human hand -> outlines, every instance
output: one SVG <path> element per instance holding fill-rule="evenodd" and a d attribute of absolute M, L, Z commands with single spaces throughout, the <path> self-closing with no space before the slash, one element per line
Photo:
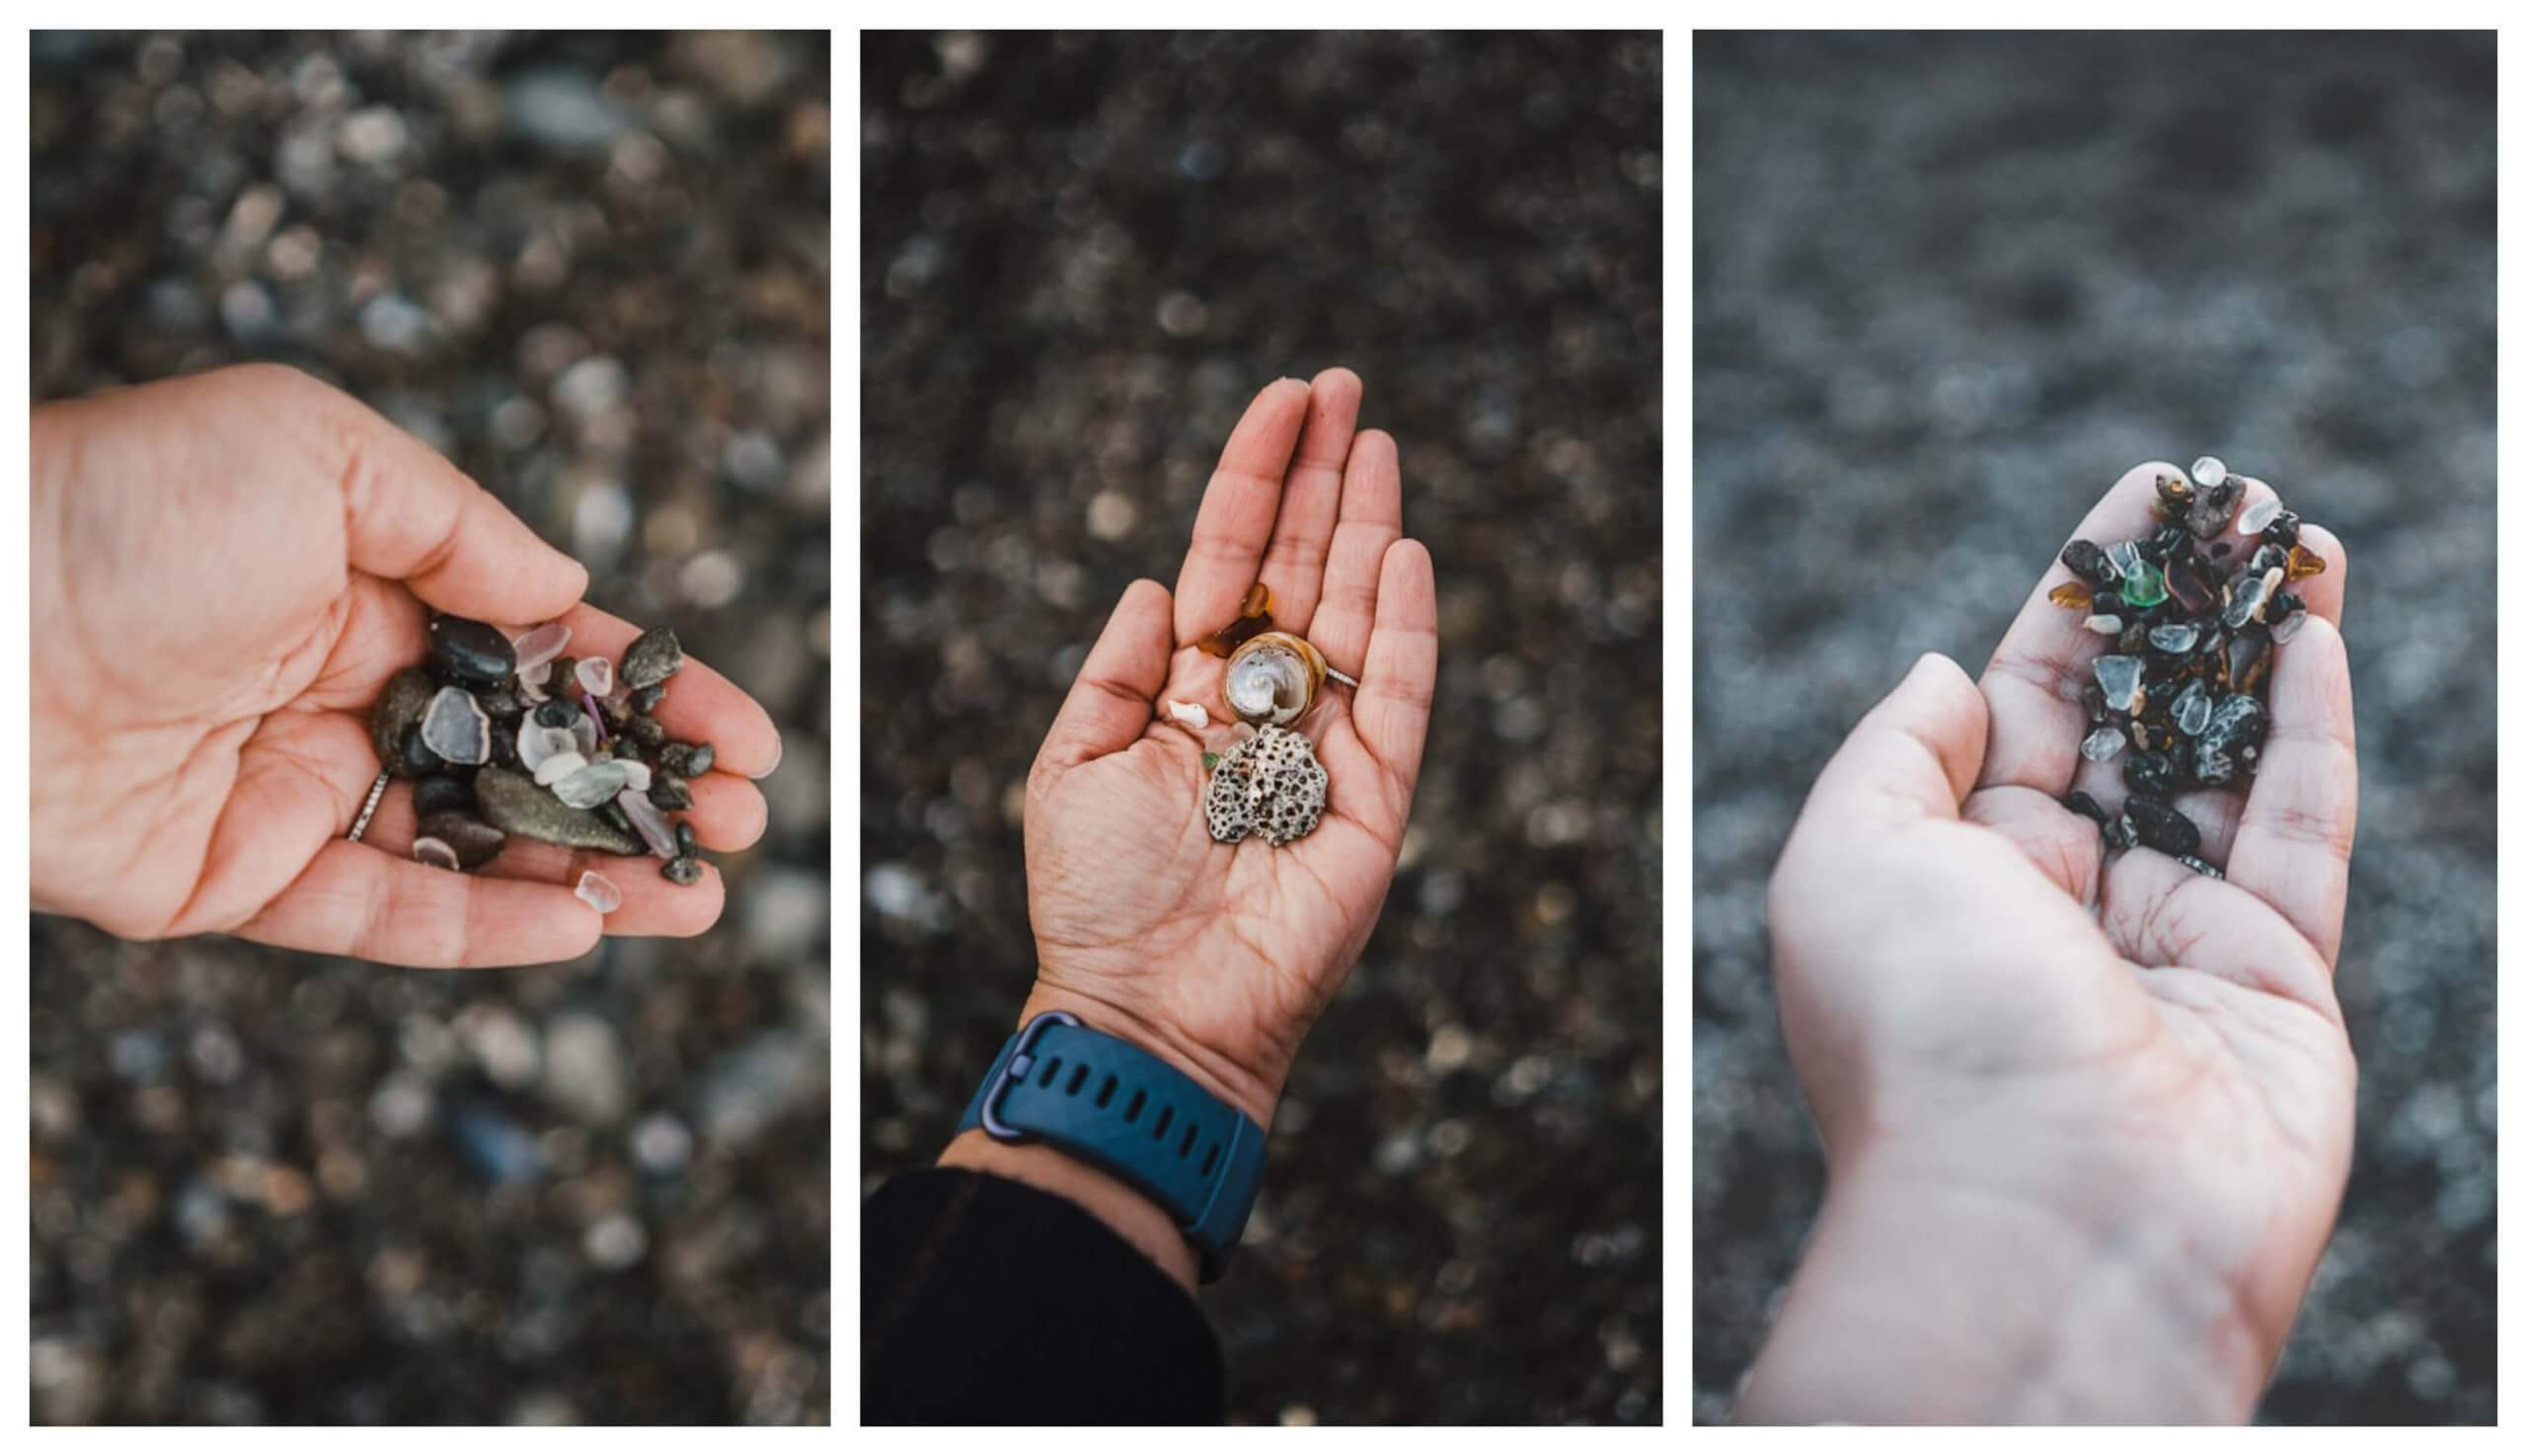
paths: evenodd
<path fill-rule="evenodd" d="M 639 629 L 578 602 L 588 577 L 441 457 L 345 395 L 294 370 L 253 364 L 39 407 L 33 416 L 33 903 L 136 939 L 222 931 L 273 945 L 413 965 L 525 964 L 574 958 L 605 934 L 693 935 L 715 922 L 724 902 L 716 870 L 692 887 L 667 883 L 651 865 L 513 839 L 483 872 L 460 876 L 410 860 L 415 820 L 408 784 L 394 785 L 358 845 L 343 839 L 380 768 L 364 721 L 384 679 L 422 658 L 431 607 L 514 630 L 555 618 L 573 626 L 572 653 L 618 654 Z M 690 660 L 659 714 L 676 737 L 716 743 L 717 767 L 692 781 L 689 819 L 706 848 L 738 850 L 761 835 L 767 808 L 752 782 L 778 762 L 779 736 L 762 709 L 721 676 Z M 598 868 L 623 888 L 623 906 L 604 917 L 571 893 L 583 868 Z"/>
<path fill-rule="evenodd" d="M 1376 921 L 1395 867 L 1417 776 L 1436 669 L 1436 606 L 1430 555 L 1402 535 L 1401 478 L 1394 440 L 1380 430 L 1354 432 L 1362 386 L 1350 370 L 1330 369 L 1309 385 L 1285 379 L 1263 390 L 1234 430 L 1205 494 L 1174 595 L 1152 580 L 1135 581 L 1121 597 L 1050 729 L 1030 777 L 1025 820 L 1030 913 L 1036 939 L 1037 980 L 1025 1014 L 1060 1008 L 1161 1054 L 1264 1127 L 1304 1033 L 1355 961 Z M 1326 811 L 1314 831 L 1277 849 L 1259 836 L 1226 846 L 1211 839 L 1202 810 L 1205 749 L 1225 754 L 1239 734 L 1219 696 L 1224 664 L 1193 645 L 1236 619 L 1248 588 L 1259 577 L 1271 587 L 1274 625 L 1314 642 L 1334 667 L 1359 678 L 1357 692 L 1329 682 L 1300 723 L 1330 777 Z M 1213 725 L 1198 732 L 1163 715 L 1168 699 L 1204 705 Z"/>
<path fill-rule="evenodd" d="M 2245 802 L 2212 790 L 2180 798 L 2225 882 L 2144 848 L 2104 863 L 2098 827 L 2059 803 L 2075 787 L 2119 806 L 2121 766 L 2079 756 L 2095 637 L 2045 594 L 2070 575 L 2058 562 L 2042 577 L 1976 687 L 1948 659 L 1928 655 L 1856 728 L 1819 777 L 1773 878 L 1769 905 L 1785 1036 L 1827 1144 L 1830 1188 L 1809 1250 L 1745 1394 L 1740 1415 L 1756 1420 L 2243 1419 L 2268 1375 L 2330 1232 L 2348 1171 L 2355 1072 L 2333 985 L 2357 800 L 2351 695 L 2340 626 L 2345 553 L 2330 534 L 2309 526 L 2302 539 L 2329 567 L 2300 586 L 2312 620 L 2277 653 L 2270 680 L 2271 734 Z M 2155 476 L 2175 468 L 2153 462 L 2125 474 L 2075 534 L 2102 543 L 2147 534 Z"/>

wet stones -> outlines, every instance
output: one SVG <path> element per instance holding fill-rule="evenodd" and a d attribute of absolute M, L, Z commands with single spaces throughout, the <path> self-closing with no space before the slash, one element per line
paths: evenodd
<path fill-rule="evenodd" d="M 485 687 L 496 687 L 515 673 L 517 656 L 508 639 L 489 624 L 444 614 L 432 618 L 428 626 L 427 663 L 435 673 L 458 682 Z"/>
<path fill-rule="evenodd" d="M 572 630 L 556 622 L 534 627 L 512 643 L 490 624 L 441 615 L 428 623 L 425 660 L 389 677 L 367 716 L 371 744 L 390 773 L 414 780 L 415 859 L 441 868 L 468 872 L 493 862 L 512 837 L 618 855 L 653 854 L 670 881 L 689 885 L 703 878 L 698 843 L 690 827 L 668 819 L 667 812 L 692 806 L 691 779 L 712 771 L 717 754 L 710 743 L 672 742 L 653 717 L 684 660 L 673 632 L 656 628 L 632 643 L 620 663 L 600 655 L 567 656 Z M 580 896 L 607 913 L 620 902 L 620 890 L 599 875 Z"/>
<path fill-rule="evenodd" d="M 2093 682 L 2080 684 L 2082 762 L 2118 762 L 2125 804 L 2111 812 L 2087 792 L 2064 796 L 2064 807 L 2094 821 L 2108 852 L 2147 846 L 2213 877 L 2221 872 L 2199 858 L 2201 831 L 2173 802 L 2185 790 L 2243 788 L 2256 772 L 2271 727 L 2263 695 L 2277 649 L 2303 630 L 2308 604 L 2288 586 L 2326 570 L 2325 558 L 2300 540 L 2301 521 L 2260 484 L 2234 474 L 2216 457 L 2204 456 L 2189 474 L 2157 479 L 2158 521 L 2133 541 L 2073 541 L 2061 557 L 2074 578 L 2050 590 L 2050 599 L 2109 643 L 2092 662 Z"/>

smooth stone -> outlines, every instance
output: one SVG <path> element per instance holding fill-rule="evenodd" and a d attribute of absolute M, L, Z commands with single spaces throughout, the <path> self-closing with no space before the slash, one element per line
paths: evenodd
<path fill-rule="evenodd" d="M 542 686 L 545 697 L 566 700 L 572 699 L 575 683 L 575 658 L 562 656 L 554 659 L 547 667 Z"/>
<path fill-rule="evenodd" d="M 2265 598 L 2272 588 L 2274 577 L 2268 573 L 2264 575 L 2248 578 L 2239 585 L 2223 617 L 2223 621 L 2232 629 L 2240 628 L 2259 614 Z"/>
<path fill-rule="evenodd" d="M 421 728 L 417 726 L 407 731 L 401 745 L 400 761 L 402 776 L 415 778 L 439 772 L 448 766 L 443 758 L 430 748 L 424 739 Z"/>
<path fill-rule="evenodd" d="M 533 782 L 541 787 L 550 787 L 586 767 L 588 760 L 574 749 L 552 754 L 544 759 L 533 774 Z"/>
<path fill-rule="evenodd" d="M 2094 797 L 2082 791 L 2072 791 L 2064 796 L 2062 803 L 2068 808 L 2104 826 L 2108 821 L 2109 817 Z"/>
<path fill-rule="evenodd" d="M 537 727 L 568 729 L 584 713 L 575 703 L 566 698 L 554 698 L 538 706 L 533 715 Z"/>
<path fill-rule="evenodd" d="M 574 675 L 576 681 L 583 690 L 595 698 L 602 699 L 614 690 L 614 668 L 612 662 L 602 657 L 584 657 L 578 660 Z"/>
<path fill-rule="evenodd" d="M 411 856 L 415 861 L 455 872 L 461 868 L 461 862 L 455 850 L 447 844 L 435 838 L 423 836 L 416 838 L 411 847 Z"/>
<path fill-rule="evenodd" d="M 2174 791 L 2177 761 L 2168 752 L 2156 750 L 2141 750 L 2134 753 L 2124 761 L 2123 780 L 2128 793 L 2163 796 Z"/>
<path fill-rule="evenodd" d="M 2220 698 L 2194 746 L 2193 778 L 2201 784 L 2215 786 L 2232 782 L 2243 772 L 2253 773 L 2270 724 L 2263 704 L 2249 693 L 2233 693 Z"/>
<path fill-rule="evenodd" d="M 568 728 L 552 728 L 529 724 L 518 736 L 517 753 L 520 767 L 530 774 L 537 773 L 546 761 L 562 753 L 576 753 L 576 739 Z"/>
<path fill-rule="evenodd" d="M 650 797 L 641 791 L 626 790 L 614 801 L 621 805 L 638 833 L 651 853 L 662 859 L 673 858 L 677 849 L 673 827 Z"/>
<path fill-rule="evenodd" d="M 583 871 L 574 888 L 574 894 L 603 915 L 610 914 L 620 908 L 622 901 L 622 891 L 612 881 L 594 871 Z"/>
<path fill-rule="evenodd" d="M 2083 757 L 2095 762 L 2109 761 L 2122 751 L 2125 741 L 2123 733 L 2111 726 L 2098 728 L 2088 735 L 2081 745 Z"/>
<path fill-rule="evenodd" d="M 681 777 L 661 769 L 656 776 L 654 784 L 648 792 L 649 798 L 658 808 L 670 810 L 690 809 L 692 804 L 688 783 Z"/>
<path fill-rule="evenodd" d="M 498 688 L 484 690 L 475 694 L 477 704 L 494 722 L 512 721 L 522 716 L 528 706 L 517 690 L 515 682 Z"/>
<path fill-rule="evenodd" d="M 459 869 L 471 870 L 497 857 L 507 839 L 502 831 L 469 813 L 458 811 L 441 811 L 422 816 L 418 826 L 421 834 L 448 845 L 457 857 Z"/>
<path fill-rule="evenodd" d="M 623 764 L 610 760 L 590 763 L 560 779 L 551 786 L 556 797 L 574 807 L 590 809 L 613 799 L 625 789 L 628 775 Z"/>
<path fill-rule="evenodd" d="M 652 713 L 665 696 L 663 683 L 637 690 L 630 694 L 629 705 L 634 711 L 644 714 Z"/>
<path fill-rule="evenodd" d="M 690 856 L 680 856 L 668 860 L 661 868 L 662 877 L 679 885 L 689 886 L 699 881 L 702 877 L 702 866 L 699 860 Z"/>
<path fill-rule="evenodd" d="M 650 629 L 637 638 L 623 653 L 619 673 L 621 680 L 634 690 L 646 689 L 660 684 L 683 667 L 683 655 L 677 638 L 671 630 L 661 627 Z"/>
<path fill-rule="evenodd" d="M 475 788 L 483 819 L 506 833 L 573 848 L 592 849 L 619 855 L 639 854 L 644 846 L 640 837 L 624 832 L 589 811 L 563 805 L 524 775 L 489 766 L 478 773 Z"/>
<path fill-rule="evenodd" d="M 437 691 L 425 673 L 419 668 L 406 668 L 389 678 L 372 708 L 369 720 L 371 741 L 381 764 L 401 776 L 411 776 L 405 764 L 402 747 L 409 733 L 419 727 Z"/>
<path fill-rule="evenodd" d="M 2162 625 L 2151 629 L 2149 636 L 2151 646 L 2170 654 L 2181 654 L 2190 651 L 2196 644 L 2199 634 L 2198 627 L 2189 623 Z"/>
<path fill-rule="evenodd" d="M 2074 539 L 2065 548 L 2058 559 L 2079 578 L 2095 588 L 2105 588 L 2112 585 L 2120 575 L 2103 549 L 2086 539 Z"/>
<path fill-rule="evenodd" d="M 2191 820 L 2171 805 L 2152 796 L 2136 795 L 2126 800 L 2125 814 L 2132 819 L 2140 844 L 2174 856 L 2192 854 L 2200 845 L 2199 829 Z"/>
<path fill-rule="evenodd" d="M 2086 618 L 2083 625 L 2088 631 L 2108 637 L 2116 637 L 2123 631 L 2124 625 L 2120 617 L 2113 614 L 2099 613 Z"/>
<path fill-rule="evenodd" d="M 665 729 L 652 718 L 634 716 L 624 723 L 623 731 L 636 742 L 646 747 L 658 748 L 667 741 Z"/>
<path fill-rule="evenodd" d="M 680 821 L 675 826 L 675 836 L 679 855 L 683 857 L 692 857 L 698 854 L 698 842 L 697 837 L 689 821 Z"/>
<path fill-rule="evenodd" d="M 2093 669 L 2109 709 L 2123 713 L 2131 712 L 2139 694 L 2144 664 L 2140 657 L 2108 654 L 2096 659 Z"/>
<path fill-rule="evenodd" d="M 414 791 L 414 808 L 417 816 L 424 818 L 435 813 L 450 811 L 469 811 L 474 805 L 473 790 L 466 781 L 450 775 L 434 775 L 417 780 Z"/>
<path fill-rule="evenodd" d="M 428 663 L 442 673 L 464 682 L 487 687 L 495 686 L 515 672 L 516 654 L 508 639 L 490 624 L 459 617 L 442 615 L 434 617 L 428 625 Z"/>
<path fill-rule="evenodd" d="M 2282 513 L 2283 503 L 2277 496 L 2267 496 L 2260 498 L 2241 512 L 2236 523 L 2238 531 L 2245 536 L 2259 536 Z"/>
<path fill-rule="evenodd" d="M 491 756 L 491 721 L 470 693 L 460 687 L 446 687 L 435 695 L 421 725 L 422 740 L 442 758 L 451 763 L 473 766 L 487 762 Z"/>
<path fill-rule="evenodd" d="M 709 772 L 716 762 L 716 750 L 710 742 L 694 743 L 670 742 L 660 749 L 658 756 L 660 766 L 688 780 Z"/>
<path fill-rule="evenodd" d="M 2196 459 L 2190 473 L 2196 485 L 2218 487 L 2226 481 L 2228 474 L 2225 464 L 2218 457 L 2206 456 Z"/>

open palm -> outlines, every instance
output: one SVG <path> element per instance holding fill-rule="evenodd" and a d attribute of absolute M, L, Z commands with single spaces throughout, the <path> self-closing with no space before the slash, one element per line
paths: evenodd
<path fill-rule="evenodd" d="M 38 409 L 34 419 L 37 663 L 34 698 L 35 902 L 138 938 L 223 930 L 269 943 L 410 964 L 515 964 L 568 958 L 605 934 L 692 934 L 716 921 L 724 899 L 716 873 L 690 888 L 667 884 L 650 865 L 515 839 L 483 872 L 463 877 L 413 862 L 410 785 L 394 785 L 358 845 L 344 839 L 379 769 L 365 718 L 385 679 L 421 658 L 432 607 L 517 629 L 552 617 L 573 625 L 572 653 L 618 655 L 638 629 L 577 602 L 587 577 L 444 460 L 343 394 L 291 370 L 250 365 Z M 761 709 L 716 673 L 689 664 L 659 712 L 677 737 L 717 740 L 718 767 L 693 781 L 690 819 L 706 847 L 739 849 L 761 833 L 766 807 L 746 774 L 770 771 L 778 739 Z M 569 888 L 584 868 L 601 869 L 623 888 L 623 907 L 603 920 Z"/>
<path fill-rule="evenodd" d="M 2321 1255 L 2348 1173 L 2354 1067 L 2333 988 L 2356 802 L 2349 677 L 2340 635 L 2344 551 L 2328 533 L 2306 529 L 2329 570 L 2304 585 L 2311 621 L 2274 658 L 2270 738 L 2247 796 L 2203 790 L 2176 801 L 2203 829 L 2202 858 L 2226 866 L 2226 880 L 2203 876 L 2151 849 L 2106 859 L 2096 825 L 2059 802 L 2075 787 L 2119 809 L 2122 765 L 2082 759 L 2083 692 L 2101 641 L 2045 595 L 2070 574 L 2057 563 L 2037 585 L 1977 685 L 1945 658 L 1927 658 L 1857 729 L 1820 778 L 1776 875 L 1770 899 L 1785 1029 L 1841 1176 L 1887 1197 L 1890 1185 L 2049 1222 L 2064 1239 L 2120 1248 L 2171 1297 L 2242 1326 L 2267 1371 Z M 2103 543 L 2146 534 L 2159 463 L 2127 473 L 2074 534 Z"/>
<path fill-rule="evenodd" d="M 1030 906 L 1040 967 L 1031 1011 L 1081 1004 L 1133 1026 L 1264 1123 L 1300 1040 L 1368 939 L 1393 875 L 1417 775 L 1436 670 L 1436 607 L 1430 556 L 1404 537 L 1396 445 L 1382 431 L 1355 431 L 1361 384 L 1339 368 L 1307 384 L 1284 379 L 1261 392 L 1236 427 L 1205 494 L 1175 594 L 1147 579 L 1128 587 L 1083 666 L 1031 773 L 1026 829 Z M 1257 836 L 1226 846 L 1210 838 L 1201 809 L 1205 751 L 1226 754 L 1240 733 L 1219 698 L 1224 664 L 1192 644 L 1232 622 L 1255 580 L 1270 585 L 1275 627 L 1307 637 L 1336 668 L 1358 676 L 1357 692 L 1330 682 L 1297 728 L 1311 738 L 1330 779 L 1326 812 L 1313 832 L 1279 848 Z M 1166 716 L 1166 701 L 1200 704 L 1213 722 L 1198 731 Z"/>

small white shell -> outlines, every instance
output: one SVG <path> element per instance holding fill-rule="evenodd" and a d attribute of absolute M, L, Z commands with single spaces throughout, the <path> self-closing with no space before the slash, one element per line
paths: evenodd
<path fill-rule="evenodd" d="M 1197 730 L 1205 728 L 1210 725 L 1207 711 L 1198 704 L 1177 700 L 1169 700 L 1166 707 L 1171 718 Z"/>

